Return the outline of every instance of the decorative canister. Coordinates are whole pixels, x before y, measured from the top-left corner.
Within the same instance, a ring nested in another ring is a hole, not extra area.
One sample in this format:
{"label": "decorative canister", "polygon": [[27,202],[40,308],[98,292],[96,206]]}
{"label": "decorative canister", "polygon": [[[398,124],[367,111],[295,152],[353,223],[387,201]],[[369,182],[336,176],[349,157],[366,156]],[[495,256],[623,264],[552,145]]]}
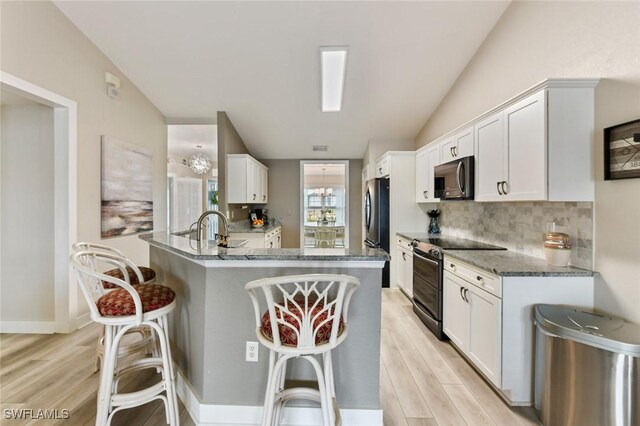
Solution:
{"label": "decorative canister", "polygon": [[556,266],[567,266],[569,262],[571,253],[571,247],[569,235],[565,233],[557,232],[547,232],[544,237],[544,250],[547,263]]}

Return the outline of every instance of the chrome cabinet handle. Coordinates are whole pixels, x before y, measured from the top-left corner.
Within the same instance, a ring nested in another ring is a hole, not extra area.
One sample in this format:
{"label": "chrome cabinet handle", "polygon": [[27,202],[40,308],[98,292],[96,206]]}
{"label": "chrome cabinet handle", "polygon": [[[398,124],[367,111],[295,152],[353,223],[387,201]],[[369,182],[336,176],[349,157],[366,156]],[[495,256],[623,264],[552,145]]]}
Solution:
{"label": "chrome cabinet handle", "polygon": [[253,200],[257,199],[256,198],[256,194],[253,194]]}
{"label": "chrome cabinet handle", "polygon": [[423,193],[424,198],[428,198],[428,191],[426,190],[424,190]]}
{"label": "chrome cabinet handle", "polygon": [[402,254],[403,260],[407,261],[406,260],[406,254],[404,251]]}
{"label": "chrome cabinet handle", "polygon": [[496,184],[497,190],[500,196],[501,195],[505,195],[501,192],[500,187],[501,182],[497,182]]}
{"label": "chrome cabinet handle", "polygon": [[379,173],[382,173],[382,167],[379,168]]}
{"label": "chrome cabinet handle", "polygon": [[478,275],[477,278],[476,276],[477,281],[482,282],[483,280],[483,278],[482,277]]}
{"label": "chrome cabinet handle", "polygon": [[459,154],[458,151],[458,147],[456,147],[458,146],[454,147],[454,151],[456,158]]}
{"label": "chrome cabinet handle", "polygon": [[464,300],[463,292],[464,288],[465,287],[460,287],[459,290],[461,299]]}
{"label": "chrome cabinet handle", "polygon": [[469,303],[469,300],[467,295],[468,295],[469,290],[466,288],[464,288],[464,290],[463,295],[466,302]]}
{"label": "chrome cabinet handle", "polygon": [[267,200],[266,199],[266,195],[263,195],[263,201]]}
{"label": "chrome cabinet handle", "polygon": [[452,147],[450,147],[450,153],[453,158],[455,156],[454,152],[454,148]]}

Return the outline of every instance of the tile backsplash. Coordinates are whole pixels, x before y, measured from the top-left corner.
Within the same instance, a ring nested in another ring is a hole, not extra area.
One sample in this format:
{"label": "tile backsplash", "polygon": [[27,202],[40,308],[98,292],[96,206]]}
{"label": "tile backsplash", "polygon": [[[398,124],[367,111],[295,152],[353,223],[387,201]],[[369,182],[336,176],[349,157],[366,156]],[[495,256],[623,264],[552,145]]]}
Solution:
{"label": "tile backsplash", "polygon": [[572,246],[571,265],[589,269],[593,268],[593,202],[520,202],[482,203],[470,201],[439,202],[438,207],[441,211],[440,224],[442,234],[471,239],[504,247],[510,250],[538,257],[544,258],[543,239],[547,222],[556,222],[558,232],[566,232],[570,237]]}

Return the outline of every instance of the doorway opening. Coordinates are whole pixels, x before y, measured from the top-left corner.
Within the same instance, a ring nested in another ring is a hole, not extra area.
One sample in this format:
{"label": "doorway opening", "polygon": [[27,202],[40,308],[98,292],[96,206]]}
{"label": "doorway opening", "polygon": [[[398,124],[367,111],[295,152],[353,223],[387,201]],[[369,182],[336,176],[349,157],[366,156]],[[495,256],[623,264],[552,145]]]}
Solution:
{"label": "doorway opening", "polygon": [[[0,282],[0,333],[36,333],[71,332],[88,321],[88,315],[80,315],[75,278],[69,274],[68,260],[72,245],[77,239],[77,104],[73,101],[2,71],[0,75],[1,130],[0,161],[1,184],[0,195]],[[25,271],[30,271],[28,281],[24,280]],[[34,260],[39,267],[33,269]]]}
{"label": "doorway opening", "polygon": [[302,248],[348,248],[349,244],[349,189],[348,184],[349,168],[349,162],[345,160],[325,161],[301,161],[301,218],[300,243]]}
{"label": "doorway opening", "polygon": [[[169,231],[173,233],[180,233],[188,230],[205,210],[218,210],[218,204],[217,126],[208,124],[170,124],[168,128],[168,160],[167,169],[168,177],[167,194],[168,210],[167,214]],[[210,218],[211,226],[207,227],[209,239],[214,239],[217,232],[217,216]]]}

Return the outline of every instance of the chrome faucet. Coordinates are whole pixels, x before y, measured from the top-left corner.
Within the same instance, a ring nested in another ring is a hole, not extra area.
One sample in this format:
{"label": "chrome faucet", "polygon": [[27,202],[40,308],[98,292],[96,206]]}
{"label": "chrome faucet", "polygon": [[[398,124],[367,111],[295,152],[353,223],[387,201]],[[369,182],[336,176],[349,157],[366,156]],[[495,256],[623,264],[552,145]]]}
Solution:
{"label": "chrome faucet", "polygon": [[218,245],[223,246],[227,246],[228,232],[228,221],[225,215],[220,212],[216,210],[208,210],[203,213],[199,218],[197,222],[196,233],[196,239],[199,243],[202,238],[201,234],[202,234],[203,223],[205,219],[209,216],[213,214],[219,216],[221,222],[222,228],[217,235]]}

